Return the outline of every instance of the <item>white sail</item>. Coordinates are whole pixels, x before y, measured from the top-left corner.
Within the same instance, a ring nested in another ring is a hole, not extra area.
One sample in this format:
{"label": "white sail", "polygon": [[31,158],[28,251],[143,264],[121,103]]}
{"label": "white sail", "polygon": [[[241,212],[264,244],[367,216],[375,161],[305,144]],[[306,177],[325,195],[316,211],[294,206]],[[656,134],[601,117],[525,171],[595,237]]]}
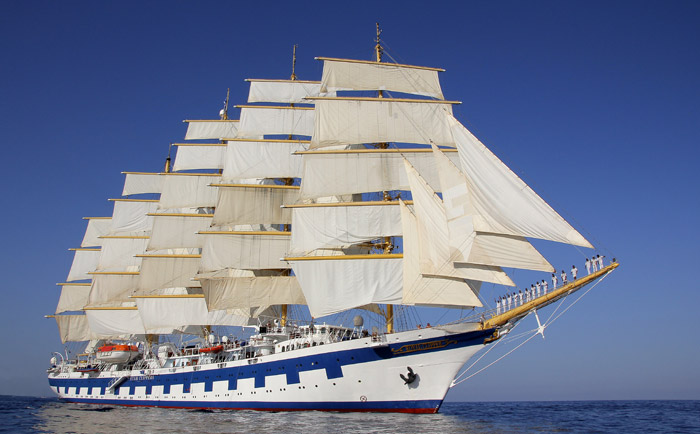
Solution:
{"label": "white sail", "polygon": [[402,299],[402,259],[391,256],[387,258],[380,255],[366,255],[366,259],[319,259],[292,260],[292,267],[302,289],[312,316],[319,317],[373,303],[399,304]]}
{"label": "white sail", "polygon": [[148,294],[157,289],[180,287],[196,287],[201,286],[199,282],[193,280],[199,268],[200,260],[200,255],[196,254],[188,255],[179,255],[175,254],[163,255],[157,255],[151,254],[141,256],[142,262],[138,287],[139,293],[144,294]]}
{"label": "white sail", "polygon": [[265,140],[251,141],[237,140],[229,141],[226,150],[223,174],[223,180],[228,181],[249,178],[294,178],[301,177],[303,166],[301,155],[294,155],[295,152],[308,150],[309,141],[283,141]]}
{"label": "white sail", "polygon": [[127,338],[130,336],[147,334],[138,311],[135,307],[133,308],[116,308],[110,309],[86,310],[86,314],[90,329],[92,334],[101,339],[120,338]]}
{"label": "white sail", "polygon": [[148,237],[120,237],[116,238],[104,238],[101,254],[96,268],[92,270],[103,271],[137,271],[141,263],[141,259],[134,255],[142,254],[145,250],[148,242]]}
{"label": "white sail", "polygon": [[77,342],[95,339],[94,333],[91,333],[86,315],[55,315],[54,317],[57,323],[62,343],[71,342]]}
{"label": "white sail", "polygon": [[264,80],[248,79],[250,86],[248,101],[250,103],[266,102],[273,103],[287,103],[291,104],[300,103],[309,103],[304,99],[309,96],[316,96],[320,94],[321,83],[312,81],[288,80]]}
{"label": "white sail", "polygon": [[126,176],[122,196],[128,196],[136,194],[161,193],[165,176],[157,173],[145,173],[123,172]]}
{"label": "white sail", "polygon": [[459,278],[439,277],[424,275],[420,274],[420,244],[418,240],[416,216],[403,201],[400,201],[400,209],[404,233],[403,238],[403,304],[415,305],[416,304],[425,305],[478,307],[483,306],[477,295],[480,288],[481,282],[464,280]]}
{"label": "white sail", "polygon": [[201,271],[213,271],[227,268],[244,269],[278,269],[289,268],[289,265],[281,260],[289,248],[289,233],[266,232],[239,232],[203,233],[205,240],[204,246],[202,250]]}
{"label": "white sail", "polygon": [[217,199],[217,189],[209,185],[220,181],[221,175],[197,174],[167,174],[158,206],[159,209],[172,209],[192,207],[215,207]]}
{"label": "white sail", "polygon": [[220,139],[237,137],[239,121],[237,120],[187,120],[188,126],[185,138],[187,140],[210,139]]}
{"label": "white sail", "polygon": [[441,150],[433,146],[434,154],[438,165],[440,178],[443,191],[443,204],[449,232],[450,245],[453,249],[467,252],[466,257],[466,262],[480,264],[553,272],[553,268],[547,261],[525,238],[518,236],[480,232],[471,235],[474,230],[474,221],[482,217],[475,214],[466,178]]}
{"label": "white sail", "polygon": [[133,235],[144,234],[152,228],[152,218],[148,214],[156,211],[158,207],[158,200],[141,200],[119,199],[113,199],[114,203],[114,208],[109,235]]}
{"label": "white sail", "polygon": [[246,308],[284,304],[307,304],[296,276],[279,276],[272,276],[228,277],[211,279],[202,279],[201,283],[208,309],[213,310],[239,308]]}
{"label": "white sail", "polygon": [[75,249],[74,257],[67,279],[68,282],[79,280],[84,280],[92,278],[88,273],[94,271],[97,267],[101,253],[100,249]]}
{"label": "white sail", "polygon": [[291,255],[298,256],[319,248],[339,248],[387,236],[401,236],[401,216],[397,204],[378,203],[374,205],[369,205],[365,202],[354,203],[305,206],[301,205],[293,207],[291,246]]}
{"label": "white sail", "polygon": [[63,284],[61,287],[61,292],[58,304],[55,313],[57,314],[69,311],[78,311],[88,304],[88,296],[91,285],[89,284]]}
{"label": "white sail", "polygon": [[394,91],[443,99],[437,72],[442,69],[420,67],[387,63],[371,62],[343,59],[320,58],[324,63],[321,87],[320,91],[325,92],[341,90],[371,90]]}
{"label": "white sail", "polygon": [[[403,149],[399,151],[390,149],[361,149],[359,150],[322,151],[304,153],[304,170],[301,185],[301,198],[305,199],[329,196],[334,196],[370,192],[400,190],[406,190],[410,188],[403,162],[404,157],[415,167],[434,190],[439,191],[440,185],[435,160],[431,152],[425,149]],[[448,157],[457,161],[459,157],[456,152],[447,152]]]}
{"label": "white sail", "polygon": [[211,225],[213,216],[210,214],[180,214],[164,213],[164,214],[154,214],[153,227],[147,248],[148,251],[168,249],[198,247],[202,247],[204,241],[203,237],[199,236],[198,232],[207,230]]}
{"label": "white sail", "polygon": [[287,224],[292,222],[291,210],[281,207],[286,203],[294,203],[299,197],[299,186],[269,185],[218,184],[219,194],[213,219],[213,225],[274,224]]}
{"label": "white sail", "polygon": [[[405,160],[405,167],[411,186],[417,220],[417,229],[420,252],[420,273],[425,274],[448,277],[456,277],[474,280],[491,282],[511,286],[515,286],[511,280],[499,267],[468,263],[468,254],[471,244],[465,246],[464,250],[453,250],[450,245],[447,221],[441,200],[420,176],[413,166]],[[463,263],[459,268],[455,268],[454,262]],[[470,241],[476,235],[471,231]]]}
{"label": "white sail", "polygon": [[555,211],[462,125],[454,117],[449,116],[451,127],[459,152],[462,171],[466,178],[476,214],[483,218],[475,222],[475,229],[479,231],[524,236],[593,248],[590,243]]}
{"label": "white sail", "polygon": [[433,100],[400,100],[385,98],[341,98],[321,99],[314,99],[316,106],[316,119],[310,149],[341,145],[393,142],[427,144],[434,143],[438,145],[450,146],[454,144],[445,115],[453,113],[449,103],[438,103]]}
{"label": "white sail", "polygon": [[92,307],[103,306],[107,306],[129,301],[129,297],[134,294],[138,287],[139,277],[138,273],[132,272],[131,273],[111,274],[98,274],[94,275],[88,298],[88,306]]}
{"label": "white sail", "polygon": [[250,314],[244,310],[237,310],[229,312],[225,310],[208,311],[203,294],[193,295],[140,297],[135,299],[146,332],[153,333],[166,328],[176,329],[185,326],[199,325],[204,326],[210,325],[229,326],[245,326],[249,324]]}
{"label": "white sail", "polygon": [[295,135],[310,136],[313,134],[314,122],[314,109],[310,107],[281,107],[259,106],[243,106],[241,109],[241,119],[238,137],[244,138],[249,137],[256,137],[266,135]]}
{"label": "white sail", "polygon": [[88,225],[83,239],[81,243],[81,247],[101,246],[102,244],[100,237],[107,234],[110,230],[112,223],[110,217],[88,217]]}
{"label": "white sail", "polygon": [[177,148],[177,152],[173,166],[173,171],[194,170],[217,169],[222,169],[226,145],[219,143],[214,144],[176,144]]}

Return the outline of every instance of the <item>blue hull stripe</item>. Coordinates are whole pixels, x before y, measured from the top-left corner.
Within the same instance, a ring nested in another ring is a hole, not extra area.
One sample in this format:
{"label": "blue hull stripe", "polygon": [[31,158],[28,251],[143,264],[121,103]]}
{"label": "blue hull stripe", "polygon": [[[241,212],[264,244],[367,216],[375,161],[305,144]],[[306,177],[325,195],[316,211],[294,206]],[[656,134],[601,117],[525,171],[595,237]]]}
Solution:
{"label": "blue hull stripe", "polygon": [[[119,390],[124,386],[129,386],[129,395],[134,395],[136,387],[146,387],[146,395],[151,395],[153,386],[163,386],[164,394],[170,394],[171,385],[183,385],[183,392],[188,394],[193,383],[204,383],[205,392],[211,392],[215,381],[228,381],[228,391],[236,390],[238,379],[255,378],[255,388],[264,388],[267,376],[285,374],[288,385],[300,384],[299,372],[325,369],[327,379],[343,378],[342,367],[355,364],[366,363],[420,353],[435,352],[483,344],[484,339],[492,335],[494,328],[483,331],[475,331],[441,337],[391,344],[387,347],[369,348],[367,347],[315,355],[295,357],[279,361],[263,362],[241,366],[191,372],[151,375],[133,375],[113,391],[115,395],[124,396]],[[113,378],[83,378],[77,379],[49,378],[49,385],[59,388],[59,393],[67,393],[68,388],[76,388],[76,394],[81,387],[88,387],[90,392],[95,392],[96,387],[103,396]],[[174,402],[166,401],[164,405],[179,405],[183,401]],[[117,400],[113,403],[124,404],[124,400]],[[144,401],[151,405],[154,401]],[[94,401],[89,399],[80,402]]]}

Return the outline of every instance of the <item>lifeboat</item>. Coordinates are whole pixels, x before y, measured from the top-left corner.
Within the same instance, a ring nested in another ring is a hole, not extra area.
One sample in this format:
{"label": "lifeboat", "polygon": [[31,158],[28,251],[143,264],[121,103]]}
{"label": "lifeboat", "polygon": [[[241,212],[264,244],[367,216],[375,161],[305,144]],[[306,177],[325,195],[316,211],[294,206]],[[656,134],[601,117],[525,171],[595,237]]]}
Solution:
{"label": "lifeboat", "polygon": [[126,363],[136,359],[139,355],[138,347],[135,345],[120,344],[116,345],[106,345],[98,348],[96,354],[96,359],[101,362],[110,363]]}
{"label": "lifeboat", "polygon": [[199,351],[201,353],[217,353],[223,350],[223,345],[218,345],[216,346],[200,348]]}

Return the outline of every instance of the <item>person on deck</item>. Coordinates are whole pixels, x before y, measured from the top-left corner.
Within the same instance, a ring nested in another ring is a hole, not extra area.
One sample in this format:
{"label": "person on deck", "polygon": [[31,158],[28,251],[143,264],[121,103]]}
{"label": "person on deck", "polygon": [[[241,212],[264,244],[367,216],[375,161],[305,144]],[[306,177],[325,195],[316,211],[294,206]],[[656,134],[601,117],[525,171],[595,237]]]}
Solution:
{"label": "person on deck", "polygon": [[553,290],[555,290],[557,287],[558,280],[556,275],[554,272],[552,275]]}
{"label": "person on deck", "polygon": [[587,272],[588,275],[592,274],[591,273],[591,268],[592,264],[591,263],[592,261],[587,258],[586,257],[585,265]]}
{"label": "person on deck", "polygon": [[523,303],[523,295],[522,290],[519,290],[519,304],[522,305]]}
{"label": "person on deck", "polygon": [[571,274],[572,272],[572,281],[575,281],[577,278],[577,274],[578,270],[576,266],[574,265],[572,265]]}
{"label": "person on deck", "polygon": [[562,284],[563,285],[568,284],[567,275],[565,271],[566,270],[562,270],[561,274]]}
{"label": "person on deck", "polygon": [[536,282],[536,292],[538,298],[540,295],[541,285],[540,287],[540,282],[538,282],[540,281]]}
{"label": "person on deck", "polygon": [[546,296],[548,289],[548,283],[543,278],[542,283],[543,291]]}
{"label": "person on deck", "polygon": [[603,261],[604,256],[598,255],[599,269],[601,269],[601,271],[604,267],[604,259]]}
{"label": "person on deck", "polygon": [[509,292],[507,295],[507,306],[508,310],[510,310],[512,305],[512,296]]}
{"label": "person on deck", "polygon": [[[501,308],[501,302],[500,298],[496,298],[496,306],[497,314],[500,314]],[[419,327],[420,329],[420,326]]]}
{"label": "person on deck", "polygon": [[596,257],[594,255],[591,259],[591,264],[593,272],[597,272],[598,270],[598,261]]}

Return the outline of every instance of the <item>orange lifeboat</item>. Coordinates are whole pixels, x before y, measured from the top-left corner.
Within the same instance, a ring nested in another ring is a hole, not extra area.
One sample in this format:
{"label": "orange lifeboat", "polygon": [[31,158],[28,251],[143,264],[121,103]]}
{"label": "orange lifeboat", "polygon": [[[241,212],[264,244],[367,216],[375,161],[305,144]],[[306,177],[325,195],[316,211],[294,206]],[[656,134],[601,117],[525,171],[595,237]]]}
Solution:
{"label": "orange lifeboat", "polygon": [[96,354],[96,359],[101,362],[112,363],[125,363],[136,359],[139,355],[138,347],[136,345],[120,344],[113,344],[111,345],[105,345],[98,348]]}
{"label": "orange lifeboat", "polygon": [[223,345],[218,345],[216,346],[200,348],[199,351],[201,353],[217,353],[223,350]]}

